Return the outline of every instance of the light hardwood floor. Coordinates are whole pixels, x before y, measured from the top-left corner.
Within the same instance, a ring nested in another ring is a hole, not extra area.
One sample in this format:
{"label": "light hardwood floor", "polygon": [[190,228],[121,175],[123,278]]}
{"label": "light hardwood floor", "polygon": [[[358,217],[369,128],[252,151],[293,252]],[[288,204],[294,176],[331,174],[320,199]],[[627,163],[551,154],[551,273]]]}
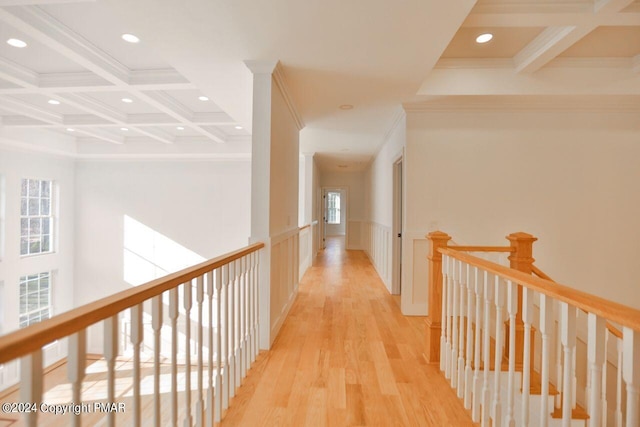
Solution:
{"label": "light hardwood floor", "polygon": [[361,251],[344,251],[343,238],[330,240],[301,282],[298,296],[271,350],[260,357],[237,394],[223,421],[222,426],[474,426],[470,418],[436,366],[427,365],[422,355],[424,317],[403,317],[394,298],[387,291],[365,254]]}

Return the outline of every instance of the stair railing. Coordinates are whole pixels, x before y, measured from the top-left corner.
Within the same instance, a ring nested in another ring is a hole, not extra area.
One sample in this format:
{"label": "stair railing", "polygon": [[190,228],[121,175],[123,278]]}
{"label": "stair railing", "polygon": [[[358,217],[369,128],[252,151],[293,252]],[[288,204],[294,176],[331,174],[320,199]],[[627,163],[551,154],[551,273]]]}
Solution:
{"label": "stair railing", "polygon": [[[616,404],[617,425],[621,425],[624,417],[626,426],[640,426],[640,311],[559,284],[531,274],[544,275],[533,264],[531,249],[534,237],[521,232],[510,235],[511,247],[492,247],[491,251],[510,252],[511,269],[464,252],[468,250],[481,251],[483,247],[448,247],[449,235],[439,232],[429,234],[431,243],[430,266],[438,265],[438,271],[430,271],[430,312],[427,322],[425,355],[430,362],[440,362],[440,368],[467,408],[471,410],[472,419],[482,425],[512,426],[549,425],[553,406],[550,378],[553,361],[551,350],[555,333],[559,334],[561,363],[557,364],[556,384],[561,390],[562,401],[569,403],[560,405],[562,426],[571,426],[575,406],[576,338],[577,309],[587,313],[588,415],[588,426],[607,426],[606,353],[606,337],[616,330],[611,323],[621,325],[622,331],[620,342]],[[536,329],[540,335],[541,346],[540,353],[539,398],[534,398],[530,393],[534,371],[533,337]],[[626,404],[622,403],[624,382],[626,394]],[[554,306],[558,310],[559,318],[554,318]]]}
{"label": "stair railing", "polygon": [[[0,363],[6,367],[19,362],[19,400],[6,407],[23,413],[24,424],[30,427],[38,425],[38,416],[46,412],[66,410],[67,425],[96,424],[98,415],[105,417],[105,425],[141,425],[144,411],[155,426],[210,425],[219,421],[258,353],[259,334],[258,311],[258,266],[263,243],[257,243],[241,249],[82,306],[25,328],[0,337]],[[65,405],[54,405],[47,401],[43,388],[43,349],[53,341],[68,340],[67,373],[72,392],[71,400]],[[103,355],[106,365],[106,390],[102,399],[83,397],[83,381],[86,376],[88,328],[100,324],[103,328]],[[120,321],[126,313],[130,327],[128,338],[133,346],[130,379],[131,392],[123,393],[120,375],[117,379],[117,366],[125,363],[119,356]],[[150,381],[154,390],[143,393],[143,367],[151,365]],[[152,349],[151,361],[143,364],[141,360],[143,349]],[[144,323],[150,323],[150,330],[145,331]]]}

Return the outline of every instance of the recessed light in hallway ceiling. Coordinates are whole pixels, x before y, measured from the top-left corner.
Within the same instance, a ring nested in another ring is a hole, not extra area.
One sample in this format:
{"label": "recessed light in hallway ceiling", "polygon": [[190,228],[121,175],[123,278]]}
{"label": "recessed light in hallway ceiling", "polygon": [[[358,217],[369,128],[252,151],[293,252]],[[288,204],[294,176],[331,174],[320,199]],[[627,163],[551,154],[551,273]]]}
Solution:
{"label": "recessed light in hallway ceiling", "polygon": [[140,41],[140,39],[136,36],[132,34],[122,34],[122,36],[121,36],[124,41],[131,43],[139,43]]}
{"label": "recessed light in hallway ceiling", "polygon": [[180,131],[184,130],[185,128],[181,126],[177,126],[176,129]]}
{"label": "recessed light in hallway ceiling", "polygon": [[52,105],[60,105],[60,101],[54,99],[50,99],[49,101],[48,99],[48,103]]}
{"label": "recessed light in hallway ceiling", "polygon": [[236,130],[242,130],[243,128],[242,126],[238,125],[234,127]]}
{"label": "recessed light in hallway ceiling", "polygon": [[128,98],[122,98],[122,102],[127,103],[132,103],[133,101],[132,99]]}
{"label": "recessed light in hallway ceiling", "polygon": [[485,33],[476,37],[476,42],[480,44],[486,43],[493,39],[493,34],[489,33]]}
{"label": "recessed light in hallway ceiling", "polygon": [[354,108],[354,106],[350,104],[344,104],[339,106],[339,108],[342,110],[350,110]]}
{"label": "recessed light in hallway ceiling", "polygon": [[197,98],[201,101],[208,101],[209,99],[208,97],[204,96],[200,96]]}
{"label": "recessed light in hallway ceiling", "polygon": [[22,40],[13,38],[11,38],[7,40],[7,44],[17,48],[23,48],[27,46],[27,43]]}

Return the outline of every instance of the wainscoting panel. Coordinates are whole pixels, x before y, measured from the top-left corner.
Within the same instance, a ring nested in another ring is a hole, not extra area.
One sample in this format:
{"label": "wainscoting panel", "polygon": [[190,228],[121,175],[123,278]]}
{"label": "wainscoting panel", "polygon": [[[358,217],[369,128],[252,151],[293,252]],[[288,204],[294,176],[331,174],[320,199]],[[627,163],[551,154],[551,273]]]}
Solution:
{"label": "wainscoting panel", "polygon": [[297,293],[299,281],[299,230],[296,226],[296,228],[271,238],[271,270],[270,281],[271,286],[270,301],[271,337],[275,337],[288,313]]}

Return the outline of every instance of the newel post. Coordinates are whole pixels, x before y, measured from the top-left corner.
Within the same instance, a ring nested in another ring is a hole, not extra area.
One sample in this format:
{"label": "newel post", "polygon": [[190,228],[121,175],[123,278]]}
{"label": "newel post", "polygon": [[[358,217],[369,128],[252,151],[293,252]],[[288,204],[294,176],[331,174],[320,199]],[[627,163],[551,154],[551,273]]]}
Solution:
{"label": "newel post", "polygon": [[426,358],[429,363],[435,363],[439,362],[440,356],[440,346],[442,303],[442,255],[437,249],[447,247],[448,242],[452,238],[447,234],[440,231],[435,231],[430,233],[426,236],[429,241],[429,253],[428,257],[429,265],[429,281],[428,285],[429,305],[429,313],[426,320],[425,335],[425,354]]}
{"label": "newel post", "polygon": [[[524,232],[516,232],[505,237],[510,241],[511,250],[511,254],[508,258],[510,262],[510,267],[514,269],[531,275],[534,260],[533,255],[533,243],[538,239],[532,235]],[[522,310],[523,298],[522,287],[518,287],[518,310],[516,318],[516,369],[521,370],[523,365],[524,343],[524,325],[522,317]],[[534,330],[532,327],[531,336],[531,342],[533,345]],[[533,361],[534,348],[531,344],[531,356]],[[509,348],[507,339],[505,350]]]}

